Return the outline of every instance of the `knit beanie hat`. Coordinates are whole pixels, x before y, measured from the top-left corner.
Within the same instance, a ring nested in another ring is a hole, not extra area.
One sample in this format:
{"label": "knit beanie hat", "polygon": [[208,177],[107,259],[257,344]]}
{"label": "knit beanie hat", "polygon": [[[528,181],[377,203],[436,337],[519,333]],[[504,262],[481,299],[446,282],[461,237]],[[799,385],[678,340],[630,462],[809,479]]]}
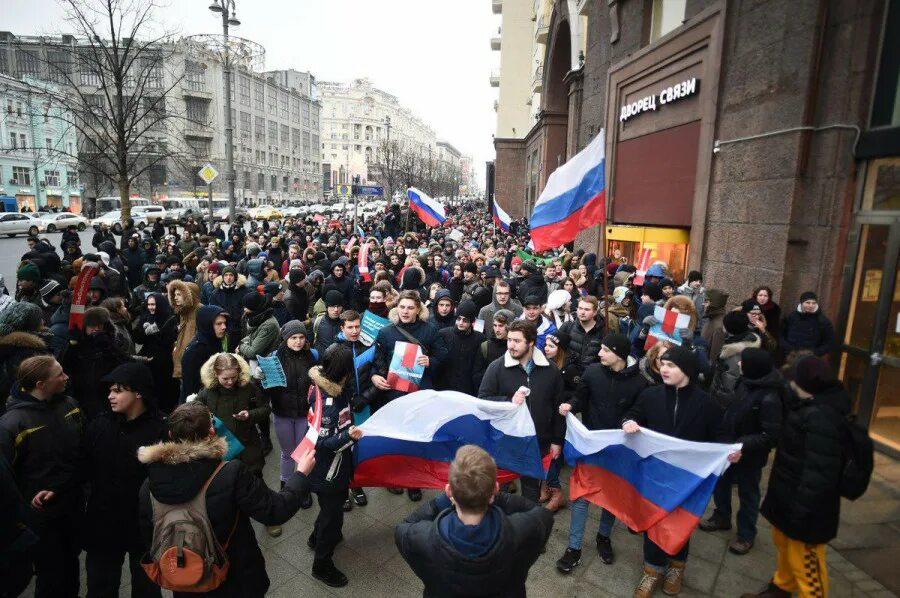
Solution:
{"label": "knit beanie hat", "polygon": [[552,341],[559,348],[564,350],[568,348],[571,342],[571,337],[568,333],[558,330],[554,332],[547,335],[547,339]]}
{"label": "knit beanie hat", "polygon": [[492,292],[489,288],[482,286],[478,286],[473,293],[472,300],[478,309],[490,304],[493,301]]}
{"label": "knit beanie hat", "polygon": [[511,265],[515,265],[517,264],[521,265],[523,262],[522,258],[517,255],[511,259]]}
{"label": "knit beanie hat", "polygon": [[758,348],[747,348],[742,351],[740,361],[740,365],[743,376],[748,379],[756,380],[764,377],[773,370],[774,362],[771,352]]}
{"label": "knit beanie hat", "polygon": [[227,265],[229,266],[225,266],[222,270],[222,274],[224,277],[224,275],[229,273],[233,274],[237,277],[237,271],[235,267],[231,265]]}
{"label": "knit beanie hat", "polygon": [[40,280],[41,276],[39,268],[33,262],[24,262],[17,271],[17,279],[20,280],[31,281],[36,282]]}
{"label": "knit beanie hat", "polygon": [[339,291],[335,289],[331,289],[325,293],[325,303],[327,307],[342,306],[344,302],[344,298],[343,294]]}
{"label": "knit beanie hat", "polygon": [[464,317],[473,323],[477,318],[478,310],[474,302],[470,300],[464,300],[459,303],[456,309],[455,315],[458,317]]}
{"label": "knit beanie hat", "polygon": [[657,283],[645,282],[643,289],[643,294],[648,296],[653,301],[660,301],[663,297],[662,291],[660,287]]}
{"label": "knit beanie hat", "polygon": [[840,384],[828,363],[822,359],[816,356],[808,356],[800,359],[795,363],[790,373],[790,375],[795,384],[803,390],[814,395],[820,393]]}
{"label": "knit beanie hat", "polygon": [[294,319],[296,320],[291,320],[284,324],[280,329],[281,339],[286,340],[292,336],[299,334],[306,336],[307,332],[305,326],[302,321]]}
{"label": "knit beanie hat", "polygon": [[805,291],[800,296],[800,304],[808,300],[813,300],[818,301],[818,298],[815,292],[811,291]]}
{"label": "knit beanie hat", "polygon": [[730,311],[723,317],[723,325],[726,331],[730,335],[739,335],[747,332],[749,328],[749,319],[746,313],[739,311]]}
{"label": "knit beanie hat", "polygon": [[218,275],[220,273],[221,267],[220,263],[217,261],[212,261],[207,268],[207,272]]}
{"label": "knit beanie hat", "polygon": [[464,264],[463,268],[463,272],[467,272],[471,273],[476,274],[478,273],[478,269],[475,263],[473,262],[468,262]]}
{"label": "knit beanie hat", "polygon": [[140,362],[128,362],[120,365],[115,368],[102,378],[100,381],[110,385],[115,384],[121,384],[142,395],[145,406],[150,406],[155,410],[156,402],[153,396],[154,383],[152,372],[149,367]]}
{"label": "knit beanie hat", "polygon": [[695,270],[691,270],[688,275],[688,283],[696,281],[701,281],[702,283],[703,277],[701,272]]}
{"label": "knit beanie hat", "polygon": [[533,274],[538,272],[538,266],[533,261],[529,260],[522,263],[522,269],[528,272]]}
{"label": "knit beanie hat", "polygon": [[447,289],[441,288],[436,291],[433,301],[433,305],[437,306],[437,305],[442,299],[446,299],[452,303],[453,302],[450,291]]}
{"label": "knit beanie hat", "polygon": [[515,320],[515,315],[511,310],[505,309],[500,309],[495,312],[493,318],[496,321],[501,321],[505,323],[508,323]]}
{"label": "knit beanie hat", "polygon": [[265,309],[267,302],[267,298],[257,292],[252,292],[245,295],[242,301],[242,306],[257,314]]}
{"label": "knit beanie hat", "polygon": [[44,300],[48,299],[54,295],[58,292],[62,290],[62,286],[56,281],[52,279],[48,279],[41,287],[39,293]]}
{"label": "knit beanie hat", "polygon": [[661,357],[661,361],[669,361],[676,365],[685,375],[693,381],[697,373],[697,363],[696,358],[691,351],[683,347],[677,346],[667,349]]}
{"label": "knit beanie hat", "polygon": [[609,333],[603,339],[602,344],[622,359],[627,361],[628,356],[630,355],[631,343],[625,335],[617,333]]}
{"label": "knit beanie hat", "polygon": [[41,310],[37,305],[27,302],[11,302],[0,314],[0,336],[4,336],[14,332],[33,332],[39,330],[42,324],[42,314]]}

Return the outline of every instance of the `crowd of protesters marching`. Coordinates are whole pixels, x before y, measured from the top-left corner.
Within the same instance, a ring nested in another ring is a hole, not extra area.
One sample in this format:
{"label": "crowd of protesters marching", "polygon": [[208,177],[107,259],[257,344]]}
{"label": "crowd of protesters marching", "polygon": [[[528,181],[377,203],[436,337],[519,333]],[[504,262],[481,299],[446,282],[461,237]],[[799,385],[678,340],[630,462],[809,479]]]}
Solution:
{"label": "crowd of protesters marching", "polygon": [[[202,221],[113,232],[101,225],[87,248],[72,229],[63,233],[58,250],[47,238],[29,238],[12,289],[0,289],[0,395],[7,398],[0,419],[0,477],[6,516],[0,526],[0,596],[16,596],[34,578],[35,596],[78,596],[83,550],[89,597],[118,595],[122,564],[129,559],[132,596],[160,596],[160,588],[141,565],[154,558],[168,510],[200,497],[211,526],[211,541],[225,552],[231,568],[209,595],[263,596],[270,583],[250,518],[278,537],[283,523],[318,499],[319,516],[308,540],[314,577],[336,588],[348,584],[332,557],[346,512],[368,504],[365,488],[351,488],[354,446],[366,417],[402,394],[387,381],[394,342],[407,341],[421,346],[422,388],[460,391],[477,397],[528,405],[542,452],[552,455],[546,481],[524,478],[479,507],[474,519],[465,519],[461,485],[421,507],[397,530],[397,546],[431,595],[524,595],[528,567],[538,558],[558,510],[569,506],[569,545],[556,564],[562,575],[580,566],[588,501],[567,502],[560,479],[566,413],[578,414],[588,429],[651,429],[686,441],[742,443],[714,494],[715,510],[700,526],[705,532],[732,528],[731,486],[737,484],[739,500],[731,552],[742,556],[754,547],[759,512],[772,523],[779,558],[772,582],[759,596],[823,596],[827,589],[824,545],[837,534],[840,478],[849,399],[825,358],[834,345],[832,324],[819,308],[814,291],[780,299],[763,285],[746,298],[704,284],[700,270],[674,281],[666,263],[655,262],[642,274],[617,251],[607,256],[566,247],[534,257],[528,249],[528,223],[516,220],[508,233],[494,226],[482,205],[473,202],[449,211],[449,221],[441,228],[426,227],[395,205],[356,228],[349,222],[296,217],[208,229]],[[637,596],[681,591],[690,547],[669,555],[645,535]],[[657,306],[689,316],[678,344],[662,340],[645,349]],[[311,389],[325,397],[316,453],[290,457],[307,432]],[[617,518],[604,510],[594,539],[602,564],[615,561],[611,532]],[[265,385],[258,358],[276,356],[286,376],[284,386]],[[76,277],[86,267],[96,268],[84,306],[72,305]],[[360,326],[367,312],[389,321],[367,346]],[[267,488],[261,474],[267,457],[280,462],[280,488]],[[223,465],[227,435],[239,439],[244,451]],[[760,494],[762,472],[774,448],[775,456],[764,501]],[[419,502],[421,489],[390,489]],[[73,309],[82,315],[81,326],[70,326]]]}

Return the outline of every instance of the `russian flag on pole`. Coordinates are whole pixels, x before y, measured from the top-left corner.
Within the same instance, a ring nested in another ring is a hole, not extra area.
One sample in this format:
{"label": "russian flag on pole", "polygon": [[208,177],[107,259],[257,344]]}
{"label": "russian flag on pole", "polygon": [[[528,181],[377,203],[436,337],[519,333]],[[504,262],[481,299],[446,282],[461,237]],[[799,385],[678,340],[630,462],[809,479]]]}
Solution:
{"label": "russian flag on pole", "polygon": [[407,193],[411,207],[425,224],[434,227],[440,226],[446,219],[446,215],[443,207],[440,203],[414,187],[409,187]]}
{"label": "russian flag on pole", "polygon": [[379,410],[360,426],[364,433],[354,449],[357,461],[352,486],[361,487],[443,488],[447,482],[450,463],[461,446],[468,444],[478,445],[492,455],[498,465],[498,482],[505,483],[521,475],[544,479],[545,471],[532,419],[527,409],[509,402],[497,402],[478,399],[455,391],[421,390],[393,400]]}
{"label": "russian flag on pole", "polygon": [[496,201],[492,201],[493,209],[493,219],[497,226],[506,232],[510,232],[510,224],[511,220],[509,215],[500,207]]}
{"label": "russian flag on pole", "polygon": [[588,431],[575,416],[568,414],[564,454],[568,464],[575,466],[570,478],[570,496],[572,500],[582,497],[610,511],[635,531],[647,531],[650,539],[669,554],[675,554],[682,548],[701,519],[717,481],[730,464],[726,457],[742,445],[693,442],[674,438],[642,428],[639,432],[628,434],[621,430]]}
{"label": "russian flag on pole", "polygon": [[530,232],[536,251],[544,251],[574,240],[580,231],[605,221],[606,215],[605,173],[605,135],[602,129],[591,143],[567,162],[559,167],[549,176],[548,181],[534,207],[530,220]]}

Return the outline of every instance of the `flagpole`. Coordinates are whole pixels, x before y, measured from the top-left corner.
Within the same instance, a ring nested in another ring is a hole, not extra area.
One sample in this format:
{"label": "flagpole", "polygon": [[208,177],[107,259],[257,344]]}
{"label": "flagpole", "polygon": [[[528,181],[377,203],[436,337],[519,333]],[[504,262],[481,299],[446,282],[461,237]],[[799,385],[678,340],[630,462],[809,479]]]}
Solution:
{"label": "flagpole", "polygon": [[[605,298],[604,305],[604,330],[605,334],[609,334],[609,302],[612,295],[608,289],[609,273],[608,264],[604,258],[603,277],[603,282]],[[608,259],[608,249],[606,239],[606,231],[605,220],[601,225],[601,237],[603,256]]]}

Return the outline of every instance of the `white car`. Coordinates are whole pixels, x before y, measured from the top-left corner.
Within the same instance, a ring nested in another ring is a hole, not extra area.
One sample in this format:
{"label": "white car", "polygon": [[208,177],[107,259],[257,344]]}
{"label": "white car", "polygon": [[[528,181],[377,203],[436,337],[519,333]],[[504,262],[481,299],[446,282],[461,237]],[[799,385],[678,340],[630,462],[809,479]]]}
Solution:
{"label": "white car", "polygon": [[[120,210],[113,210],[102,215],[92,220],[91,224],[96,227],[102,224],[107,224],[113,231],[120,232],[121,230],[121,221],[122,215]],[[147,221],[145,217],[139,214],[132,213],[132,218],[137,228],[142,229],[147,226]]]}
{"label": "white car", "polygon": [[40,220],[44,225],[46,232],[51,233],[65,230],[71,225],[75,225],[78,231],[82,231],[86,229],[88,225],[88,220],[80,214],[62,212],[60,213],[42,213]]}
{"label": "white car", "polygon": [[148,206],[136,206],[132,208],[132,217],[141,216],[149,223],[154,223],[158,221],[166,222],[167,212],[163,206],[157,205],[152,205]]}
{"label": "white car", "polygon": [[43,231],[44,227],[43,223],[40,219],[32,218],[24,213],[12,212],[8,213],[0,213],[0,234],[5,234],[10,237],[14,237],[17,234],[24,234],[32,236],[36,235]]}

